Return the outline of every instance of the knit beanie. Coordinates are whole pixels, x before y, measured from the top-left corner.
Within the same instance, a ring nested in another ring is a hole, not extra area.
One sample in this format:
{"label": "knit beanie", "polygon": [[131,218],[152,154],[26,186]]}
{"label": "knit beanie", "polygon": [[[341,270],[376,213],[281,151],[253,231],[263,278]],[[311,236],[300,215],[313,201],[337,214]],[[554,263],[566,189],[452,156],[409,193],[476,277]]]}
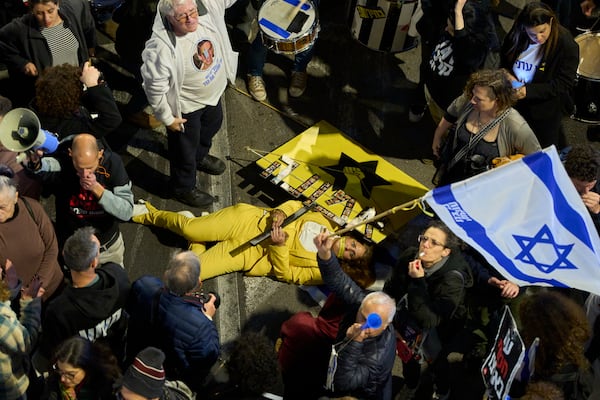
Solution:
{"label": "knit beanie", "polygon": [[123,379],[123,386],[135,393],[141,396],[152,399],[161,396],[163,387],[165,382],[165,372],[163,368],[163,364],[165,357],[164,353],[160,349],[153,347],[148,347],[138,353],[132,364],[128,368],[125,373]]}

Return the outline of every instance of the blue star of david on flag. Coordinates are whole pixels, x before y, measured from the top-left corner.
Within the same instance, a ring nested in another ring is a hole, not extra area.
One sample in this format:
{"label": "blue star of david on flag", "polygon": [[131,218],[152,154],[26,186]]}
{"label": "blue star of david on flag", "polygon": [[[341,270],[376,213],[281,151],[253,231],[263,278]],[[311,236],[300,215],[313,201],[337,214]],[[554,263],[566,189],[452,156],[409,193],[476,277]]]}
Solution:
{"label": "blue star of david on flag", "polygon": [[[515,259],[534,266],[543,272],[547,274],[551,273],[557,269],[578,269],[567,258],[573,248],[574,244],[563,245],[559,245],[555,240],[552,233],[547,225],[544,225],[534,237],[530,237],[517,235],[512,235],[518,243],[522,250],[515,258]],[[543,263],[543,258],[555,259],[552,264]],[[535,251],[537,246],[541,254],[536,257]],[[553,248],[554,258],[549,250]]]}
{"label": "blue star of david on flag", "polygon": [[575,288],[600,295],[600,238],[591,218],[589,212],[566,172],[555,148],[551,147],[457,183],[433,189],[425,195],[424,199],[453,232],[482,255],[503,277],[521,286],[533,285]]}

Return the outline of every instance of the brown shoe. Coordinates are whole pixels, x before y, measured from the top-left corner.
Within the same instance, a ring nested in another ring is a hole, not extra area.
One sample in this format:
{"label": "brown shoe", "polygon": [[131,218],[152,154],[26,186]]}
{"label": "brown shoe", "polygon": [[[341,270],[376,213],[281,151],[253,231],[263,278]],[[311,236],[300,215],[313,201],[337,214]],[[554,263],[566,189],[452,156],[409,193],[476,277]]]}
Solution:
{"label": "brown shoe", "polygon": [[140,127],[148,129],[154,129],[159,127],[163,124],[155,118],[152,114],[148,114],[143,111],[142,111],[132,114],[127,117],[127,121],[128,121]]}

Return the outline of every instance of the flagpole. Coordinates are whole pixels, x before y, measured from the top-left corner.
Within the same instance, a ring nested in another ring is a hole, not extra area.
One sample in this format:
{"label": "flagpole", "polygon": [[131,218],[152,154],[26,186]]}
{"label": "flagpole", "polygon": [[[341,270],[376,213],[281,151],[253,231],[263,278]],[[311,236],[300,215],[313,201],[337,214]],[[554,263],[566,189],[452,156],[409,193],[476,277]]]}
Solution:
{"label": "flagpole", "polygon": [[422,196],[421,198],[417,198],[404,203],[387,210],[370,218],[337,231],[331,234],[329,237],[339,236],[351,231],[358,227],[378,220],[395,213],[399,210],[404,209],[408,207],[412,207],[418,202],[422,200]]}

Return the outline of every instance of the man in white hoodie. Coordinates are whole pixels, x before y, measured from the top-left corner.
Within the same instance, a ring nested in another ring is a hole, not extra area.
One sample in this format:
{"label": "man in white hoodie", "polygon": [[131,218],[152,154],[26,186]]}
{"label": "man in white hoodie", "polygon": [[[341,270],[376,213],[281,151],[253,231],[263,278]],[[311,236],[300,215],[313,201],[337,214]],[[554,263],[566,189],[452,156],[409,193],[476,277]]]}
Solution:
{"label": "man in white hoodie", "polygon": [[225,9],[233,4],[236,0],[211,0],[204,3],[199,0],[160,0],[151,35],[142,54],[143,63],[141,71],[145,93],[157,119],[164,123],[168,131],[168,151],[170,163],[170,187],[173,197],[186,204],[196,207],[208,206],[215,200],[211,195],[196,188],[196,169],[217,176],[225,171],[225,162],[208,154],[214,136],[221,127],[223,116],[221,97],[229,81],[234,83],[237,69],[237,53],[233,51],[228,35],[224,19]]}

